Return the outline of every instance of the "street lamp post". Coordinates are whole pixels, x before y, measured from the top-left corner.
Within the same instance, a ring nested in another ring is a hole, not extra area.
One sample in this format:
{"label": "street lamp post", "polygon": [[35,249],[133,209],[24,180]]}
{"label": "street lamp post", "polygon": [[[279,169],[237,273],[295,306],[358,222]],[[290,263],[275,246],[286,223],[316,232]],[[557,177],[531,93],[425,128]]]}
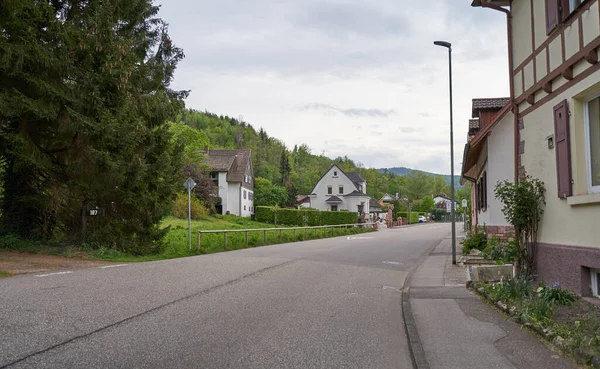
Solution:
{"label": "street lamp post", "polygon": [[456,239],[455,216],[455,207],[454,164],[453,132],[453,118],[452,73],[452,52],[451,43],[444,41],[435,41],[433,45],[445,47],[448,49],[449,61],[449,84],[450,106],[450,139],[451,161],[451,209],[452,231],[452,264],[456,265]]}

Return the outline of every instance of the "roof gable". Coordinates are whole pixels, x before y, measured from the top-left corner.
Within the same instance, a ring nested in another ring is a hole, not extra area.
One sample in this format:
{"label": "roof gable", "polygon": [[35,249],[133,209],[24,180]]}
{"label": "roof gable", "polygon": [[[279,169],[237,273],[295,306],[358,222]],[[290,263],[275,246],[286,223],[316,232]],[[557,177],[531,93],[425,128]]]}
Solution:
{"label": "roof gable", "polygon": [[[310,194],[316,194],[317,189],[323,181],[326,176],[333,171],[337,171],[338,173],[338,177],[342,175],[346,177],[354,186],[357,191],[359,188],[356,182],[350,177],[348,173],[344,172],[340,167],[335,164],[332,164],[332,165],[323,175],[317,182],[313,188],[313,189]],[[364,178],[363,180],[358,173],[354,172],[349,172],[354,174],[353,178],[362,180],[362,182],[364,182]]]}
{"label": "roof gable", "polygon": [[207,156],[206,162],[210,166],[212,171],[227,171],[227,181],[232,182],[243,182],[246,168],[251,167],[251,150],[209,150]]}

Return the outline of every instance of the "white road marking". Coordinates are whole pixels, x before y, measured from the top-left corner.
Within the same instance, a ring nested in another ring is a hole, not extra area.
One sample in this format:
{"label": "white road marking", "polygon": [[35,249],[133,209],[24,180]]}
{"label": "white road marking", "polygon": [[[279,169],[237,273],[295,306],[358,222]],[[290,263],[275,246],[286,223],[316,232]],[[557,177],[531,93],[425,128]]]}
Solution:
{"label": "white road marking", "polygon": [[360,239],[371,239],[374,237],[361,237],[349,236],[348,235],[347,240]]}
{"label": "white road marking", "polygon": [[402,265],[404,264],[400,262],[390,261],[382,261],[382,264],[387,264],[398,265]]}
{"label": "white road marking", "polygon": [[117,265],[108,265],[99,267],[97,267],[101,269],[110,268],[119,267],[129,265],[127,264],[119,264]]}
{"label": "white road marking", "polygon": [[43,274],[37,275],[34,277],[44,277],[56,275],[69,274],[74,272],[71,271],[66,271],[62,272],[58,272]]}

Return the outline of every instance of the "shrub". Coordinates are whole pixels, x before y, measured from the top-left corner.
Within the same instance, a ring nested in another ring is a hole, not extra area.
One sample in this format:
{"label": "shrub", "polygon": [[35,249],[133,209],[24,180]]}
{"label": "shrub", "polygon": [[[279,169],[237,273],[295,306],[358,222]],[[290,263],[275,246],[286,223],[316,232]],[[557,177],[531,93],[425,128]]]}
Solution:
{"label": "shrub", "polygon": [[570,291],[560,288],[559,284],[557,282],[552,286],[539,285],[537,292],[541,298],[548,301],[548,302],[560,305],[572,305],[575,300],[576,296]]}
{"label": "shrub", "polygon": [[351,224],[355,224],[358,219],[357,213],[348,211],[342,212],[310,210],[306,209],[285,209],[273,207],[269,207],[257,206],[255,212],[255,219],[260,222],[273,224],[293,226],[313,226],[328,225]]}
{"label": "shrub", "polygon": [[485,226],[484,227],[476,229],[475,232],[469,231],[466,236],[462,243],[463,245],[462,253],[465,255],[470,254],[471,250],[476,249],[482,251],[484,251],[486,247],[488,242],[487,237],[487,230]]}
{"label": "shrub", "polygon": [[[172,215],[178,218],[183,219],[187,219],[188,215],[188,198],[187,194],[179,193],[177,197],[173,204]],[[190,209],[191,211],[191,218],[195,220],[199,220],[204,219],[208,217],[208,211],[206,208],[196,196],[192,196],[191,199]]]}
{"label": "shrub", "polygon": [[483,251],[484,258],[496,261],[499,264],[503,264],[505,263],[512,264],[515,260],[519,251],[518,243],[512,238],[508,240],[501,240],[495,236],[489,239],[487,245]]}
{"label": "shrub", "polygon": [[19,250],[24,243],[24,242],[19,236],[12,234],[8,234],[0,236],[0,249],[15,250]]}
{"label": "shrub", "polygon": [[421,215],[425,216],[428,214],[421,212],[410,212],[410,219],[408,219],[408,212],[399,212],[397,213],[396,214],[396,218],[399,217],[407,218],[409,224],[418,223],[420,214]]}
{"label": "shrub", "polygon": [[274,224],[275,216],[275,214],[272,207],[262,206],[256,206],[255,208],[255,212],[254,216],[256,221],[265,223]]}

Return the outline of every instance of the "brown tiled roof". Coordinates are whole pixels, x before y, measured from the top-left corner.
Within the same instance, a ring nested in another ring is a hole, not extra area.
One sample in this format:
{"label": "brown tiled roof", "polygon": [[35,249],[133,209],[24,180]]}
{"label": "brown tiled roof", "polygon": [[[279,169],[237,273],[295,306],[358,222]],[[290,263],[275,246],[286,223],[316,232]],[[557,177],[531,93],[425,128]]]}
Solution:
{"label": "brown tiled roof", "polygon": [[498,110],[502,109],[504,106],[510,102],[510,97],[503,97],[501,98],[480,98],[472,99],[472,116],[475,117],[477,116],[477,112],[481,110],[497,109]]}
{"label": "brown tiled roof", "polygon": [[251,150],[209,150],[206,161],[210,166],[212,171],[227,171],[227,181],[232,182],[243,182],[246,169],[251,159]]}
{"label": "brown tiled roof", "polygon": [[479,119],[470,119],[469,122],[469,130],[475,129],[479,129]]}

